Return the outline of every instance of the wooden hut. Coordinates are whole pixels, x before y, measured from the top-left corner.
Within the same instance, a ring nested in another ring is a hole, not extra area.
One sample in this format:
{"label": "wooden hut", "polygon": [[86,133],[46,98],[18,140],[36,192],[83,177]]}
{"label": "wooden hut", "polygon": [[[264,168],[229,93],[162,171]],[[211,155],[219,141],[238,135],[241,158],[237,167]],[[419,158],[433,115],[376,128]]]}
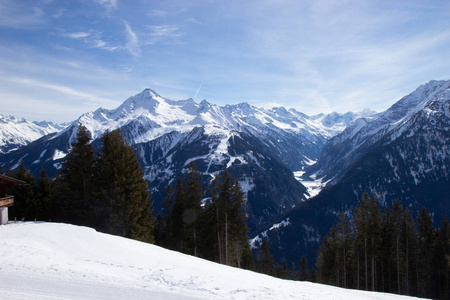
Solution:
{"label": "wooden hut", "polygon": [[8,207],[13,206],[14,202],[14,196],[12,195],[7,195],[7,189],[10,187],[17,185],[22,185],[26,184],[25,182],[0,174],[0,225],[5,225],[8,221]]}

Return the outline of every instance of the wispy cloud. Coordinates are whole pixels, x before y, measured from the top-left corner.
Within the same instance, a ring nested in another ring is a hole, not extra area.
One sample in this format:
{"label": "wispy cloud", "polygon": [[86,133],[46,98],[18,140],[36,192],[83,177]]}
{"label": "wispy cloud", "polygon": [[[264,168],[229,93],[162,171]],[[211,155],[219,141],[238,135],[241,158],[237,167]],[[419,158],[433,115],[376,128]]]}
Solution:
{"label": "wispy cloud", "polygon": [[84,102],[91,102],[96,104],[101,103],[106,103],[112,101],[109,99],[107,99],[90,94],[79,91],[67,86],[50,83],[30,78],[11,78],[10,80],[14,82],[22,84],[26,86],[33,86],[47,89],[55,91],[64,94],[68,96],[76,97]]}
{"label": "wispy cloud", "polygon": [[63,36],[66,37],[78,40],[82,40],[91,48],[96,48],[104,50],[111,52],[113,52],[124,48],[123,46],[117,45],[113,45],[107,41],[103,40],[102,33],[98,31],[93,30],[89,30],[89,31],[82,32],[64,33]]}
{"label": "wispy cloud", "polygon": [[168,37],[173,38],[180,37],[181,35],[179,31],[179,27],[175,25],[157,25],[155,26],[149,26],[149,27],[151,31],[150,35],[156,37]]}
{"label": "wispy cloud", "polygon": [[125,26],[126,38],[127,41],[125,47],[133,56],[138,57],[141,55],[141,51],[139,45],[139,40],[136,34],[131,28],[128,22],[124,21]]}
{"label": "wispy cloud", "polygon": [[64,34],[64,36],[75,39],[83,39],[88,37],[92,35],[92,32],[90,31],[88,32],[76,32]]}

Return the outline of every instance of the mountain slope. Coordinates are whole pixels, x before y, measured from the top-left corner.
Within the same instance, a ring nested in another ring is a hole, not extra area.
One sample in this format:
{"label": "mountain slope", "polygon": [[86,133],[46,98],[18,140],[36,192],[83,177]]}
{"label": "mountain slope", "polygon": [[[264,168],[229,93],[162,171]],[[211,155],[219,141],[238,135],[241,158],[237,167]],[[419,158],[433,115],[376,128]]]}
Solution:
{"label": "mountain slope", "polygon": [[97,232],[89,228],[64,224],[48,223],[11,223],[0,227],[0,292],[2,299],[129,299],[297,299],[374,299],[411,299],[407,297],[380,293],[350,290],[306,282],[298,282],[283,280],[252,272],[221,265],[161,248],[156,246]]}

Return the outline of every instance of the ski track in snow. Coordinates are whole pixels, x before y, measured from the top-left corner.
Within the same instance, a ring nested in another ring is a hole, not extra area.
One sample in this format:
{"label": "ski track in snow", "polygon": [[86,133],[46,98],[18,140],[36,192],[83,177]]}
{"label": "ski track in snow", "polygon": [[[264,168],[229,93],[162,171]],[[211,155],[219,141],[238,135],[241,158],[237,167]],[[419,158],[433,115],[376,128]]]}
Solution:
{"label": "ski track in snow", "polygon": [[0,299],[16,299],[145,299],[320,299],[407,299],[405,297],[388,294],[349,290],[306,282],[283,280],[252,272],[221,265],[144,243],[115,236],[99,233],[89,228],[65,224],[34,222],[22,223],[18,222],[0,226]]}

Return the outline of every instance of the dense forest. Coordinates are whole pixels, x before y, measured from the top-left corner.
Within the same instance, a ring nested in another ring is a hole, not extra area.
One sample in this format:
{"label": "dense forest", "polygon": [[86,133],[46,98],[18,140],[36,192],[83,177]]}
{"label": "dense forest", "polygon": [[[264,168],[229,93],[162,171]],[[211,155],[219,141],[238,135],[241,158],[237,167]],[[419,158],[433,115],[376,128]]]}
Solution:
{"label": "dense forest", "polygon": [[362,201],[351,216],[341,213],[339,223],[331,228],[328,236],[324,237],[317,260],[317,282],[349,288],[394,293],[439,299],[449,299],[449,260],[450,237],[448,217],[445,217],[438,228],[434,228],[432,217],[423,206],[415,221],[413,217],[411,211],[400,204],[399,200],[382,210],[374,198],[364,194]]}

